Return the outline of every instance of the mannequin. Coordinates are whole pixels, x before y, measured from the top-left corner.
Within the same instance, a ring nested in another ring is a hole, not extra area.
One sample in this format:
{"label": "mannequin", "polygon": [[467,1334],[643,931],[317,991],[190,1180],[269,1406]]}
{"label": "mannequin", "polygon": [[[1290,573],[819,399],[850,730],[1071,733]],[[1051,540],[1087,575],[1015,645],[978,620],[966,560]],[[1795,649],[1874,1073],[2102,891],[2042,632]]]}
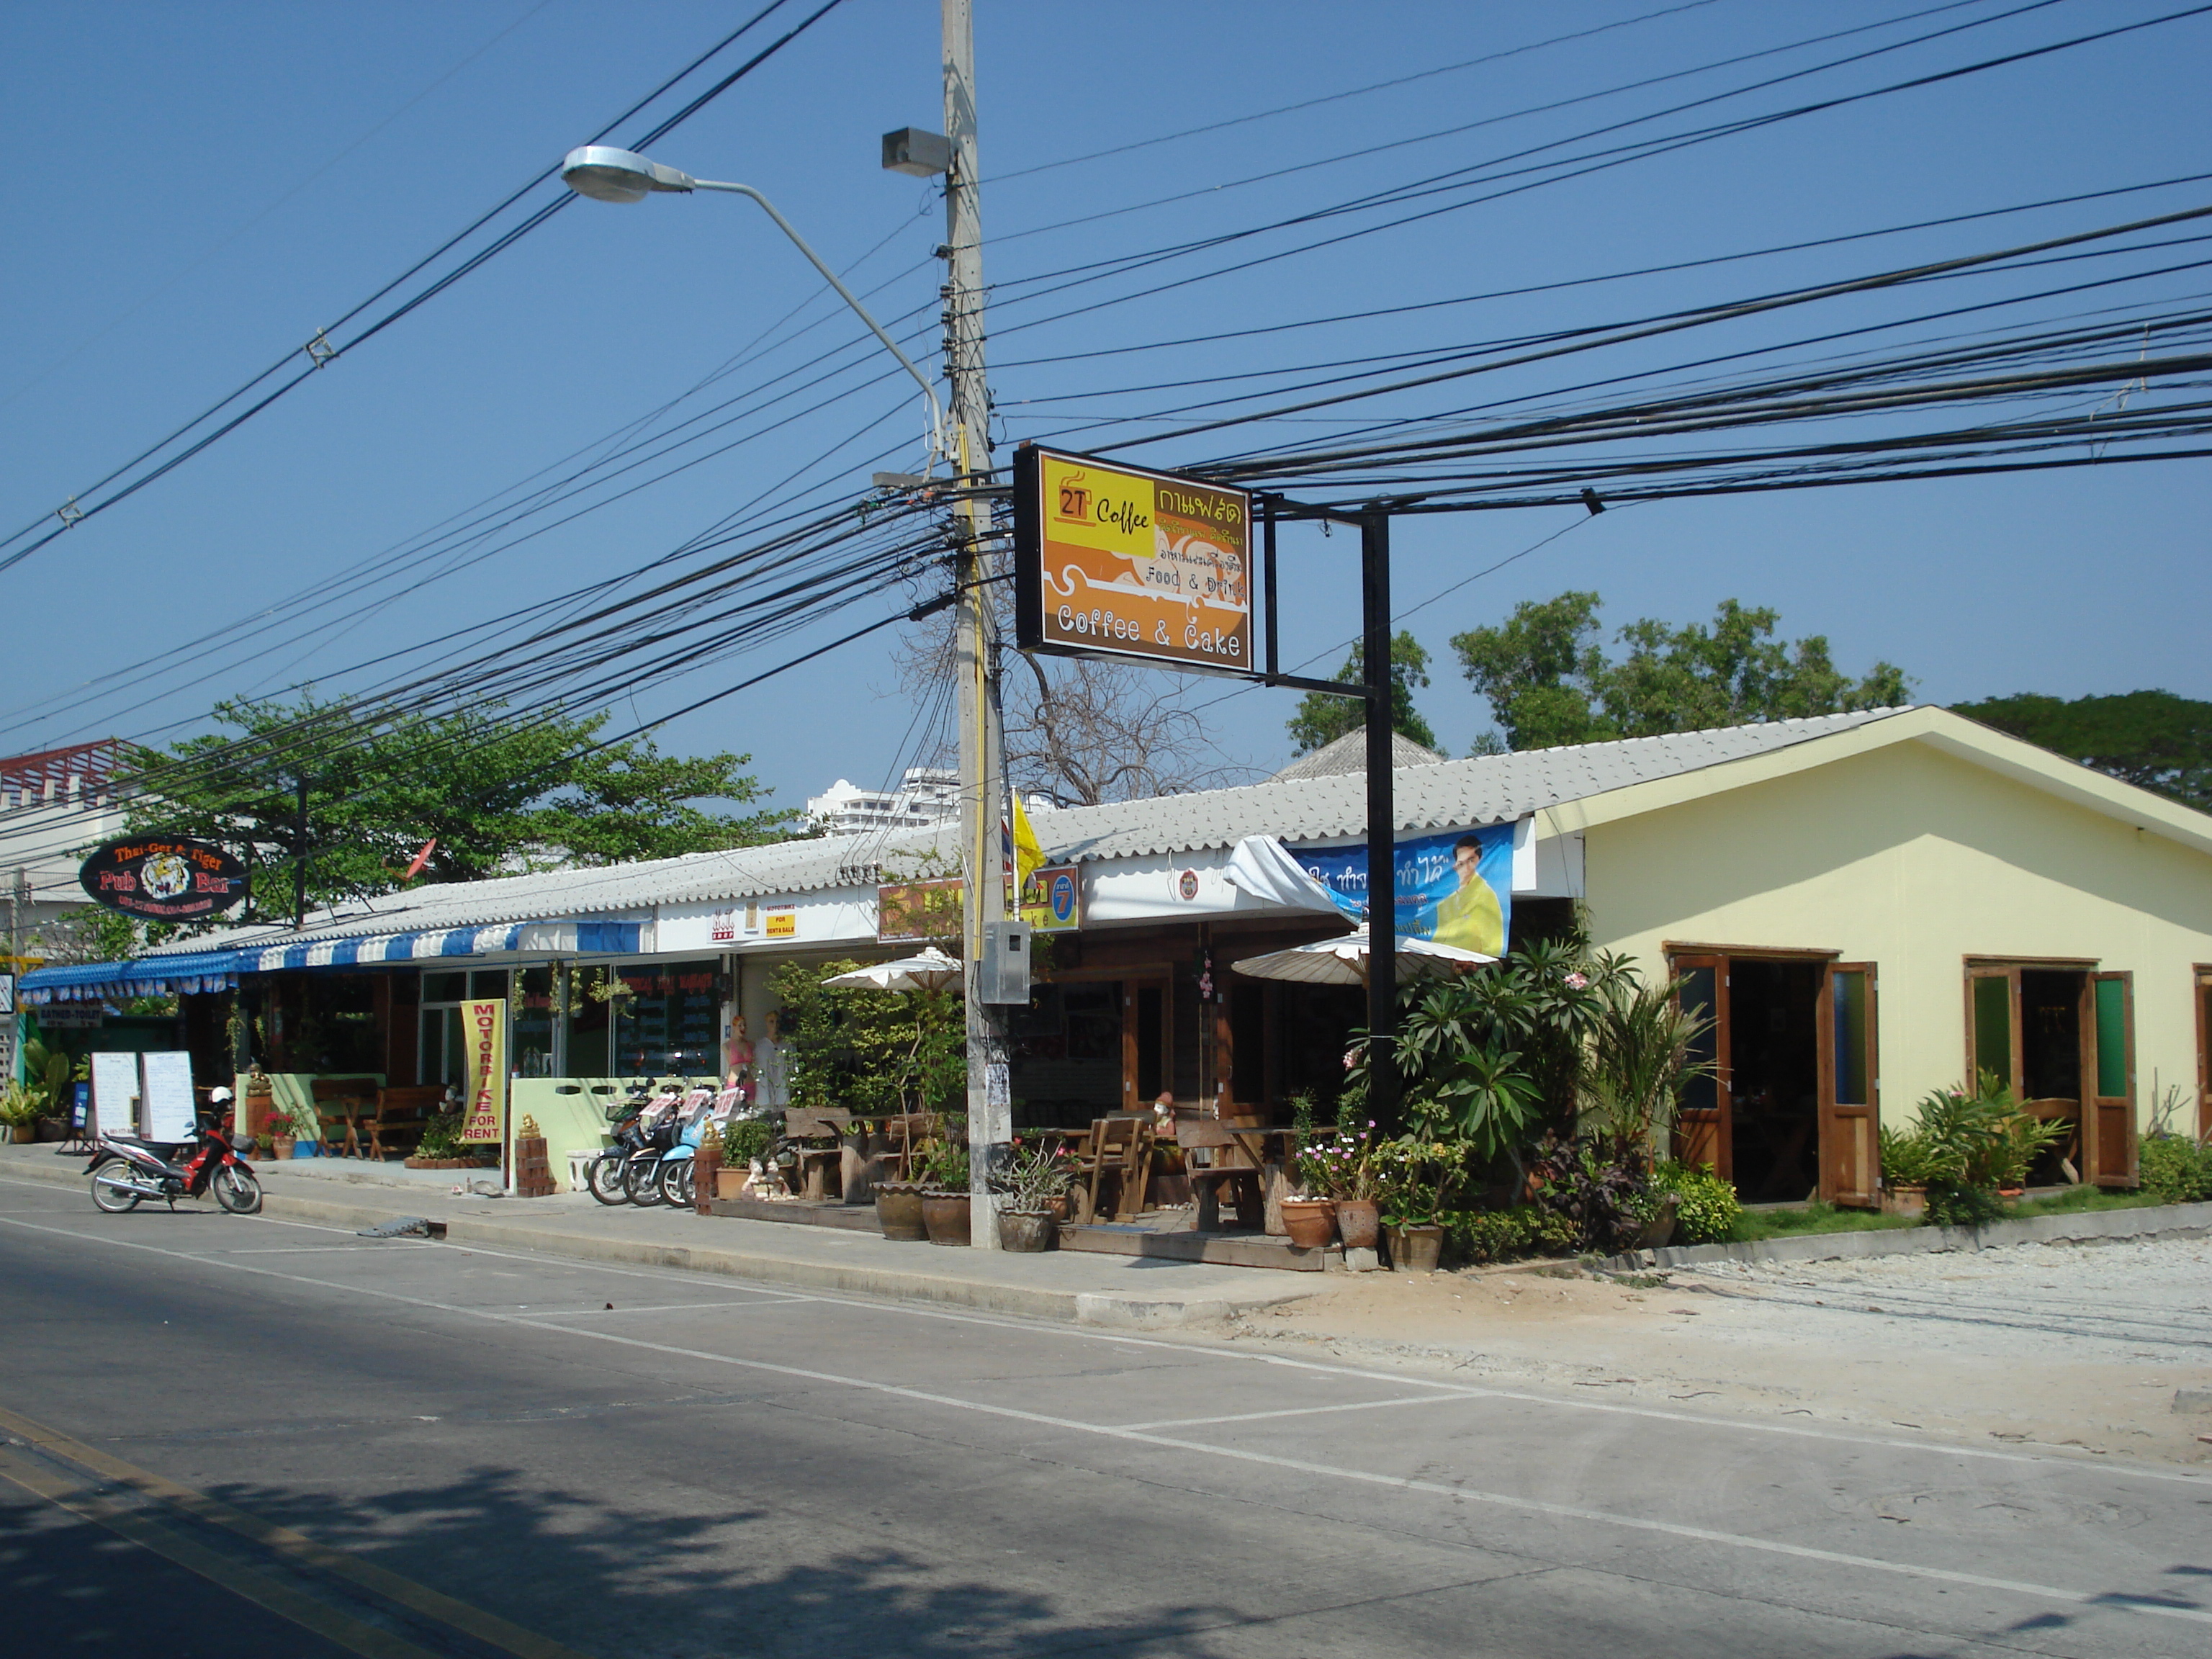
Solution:
{"label": "mannequin", "polygon": [[778,1011],[770,1009],[765,1016],[765,1033],[751,1048],[757,1104],[765,1109],[784,1110],[789,1104],[788,1060]]}

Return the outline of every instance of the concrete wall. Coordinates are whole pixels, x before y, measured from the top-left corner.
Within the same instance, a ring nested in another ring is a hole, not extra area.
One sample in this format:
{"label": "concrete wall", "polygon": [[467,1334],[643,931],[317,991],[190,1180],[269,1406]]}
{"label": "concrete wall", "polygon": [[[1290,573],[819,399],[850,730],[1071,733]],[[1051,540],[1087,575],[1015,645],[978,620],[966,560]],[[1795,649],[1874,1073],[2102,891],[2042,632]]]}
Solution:
{"label": "concrete wall", "polygon": [[1887,1121],[1905,1121],[1924,1093],[1962,1080],[1966,1066],[1963,973],[1966,956],[2083,958],[2134,974],[2137,1113],[2146,1121],[2156,1079],[2194,1092],[2197,1066],[2193,964],[2212,962],[2212,858],[2158,835],[2065,801],[1921,743],[1908,741],[1615,822],[1592,823],[1585,831],[1587,896],[1595,943],[1661,968],[1665,942],[1823,949],[1878,964],[1879,1085]]}

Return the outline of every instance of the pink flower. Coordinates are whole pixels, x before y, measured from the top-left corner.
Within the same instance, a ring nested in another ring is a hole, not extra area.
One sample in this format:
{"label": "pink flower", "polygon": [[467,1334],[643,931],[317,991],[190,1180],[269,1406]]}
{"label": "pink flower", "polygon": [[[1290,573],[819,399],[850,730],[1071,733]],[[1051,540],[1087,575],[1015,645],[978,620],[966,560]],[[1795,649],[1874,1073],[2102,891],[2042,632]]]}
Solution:
{"label": "pink flower", "polygon": [[1567,974],[1565,981],[1568,988],[1576,990],[1586,988],[1589,981],[1587,976],[1578,971]]}

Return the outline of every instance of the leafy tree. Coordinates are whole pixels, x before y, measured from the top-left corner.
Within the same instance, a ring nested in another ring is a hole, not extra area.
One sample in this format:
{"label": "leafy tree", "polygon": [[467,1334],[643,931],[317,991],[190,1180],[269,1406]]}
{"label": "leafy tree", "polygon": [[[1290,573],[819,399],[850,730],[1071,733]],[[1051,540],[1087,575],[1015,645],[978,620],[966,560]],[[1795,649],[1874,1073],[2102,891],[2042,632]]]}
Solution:
{"label": "leafy tree", "polygon": [[141,750],[124,775],[142,792],[129,817],[132,831],[196,835],[249,853],[256,874],[255,915],[288,915],[292,905],[298,778],[307,778],[308,897],[315,905],[397,890],[418,849],[435,837],[421,878],[443,883],[572,865],[599,865],[755,844],[775,836],[792,815],[770,810],[736,817],[702,810],[695,801],[756,802],[763,793],[740,755],[670,757],[645,739],[592,748],[609,716],[550,717],[520,728],[501,722],[496,702],[441,715],[402,715],[343,701],[318,703],[311,694],[295,706],[237,700],[217,704],[214,714],[234,731],[185,739],[167,753]]}
{"label": "leafy tree", "polygon": [[2212,811],[2212,702],[2189,699],[2163,690],[2151,690],[2111,696],[2088,696],[2070,701],[2029,693],[1954,705],[1954,711],[2069,757],[2132,784],[2162,793],[2200,811]]}
{"label": "leafy tree", "polygon": [[[1430,655],[1409,631],[1400,631],[1392,641],[1392,724],[1396,733],[1432,749],[1437,745],[1434,732],[1413,705],[1413,690],[1428,686]],[[1309,692],[1301,701],[1287,725],[1297,754],[1306,754],[1326,745],[1364,724],[1365,705],[1358,700]],[[1356,646],[1334,678],[1342,684],[1358,684],[1364,677],[1364,645]]]}
{"label": "leafy tree", "polygon": [[1773,637],[1779,612],[1724,599],[1711,623],[1674,627],[1657,619],[1642,618],[1617,630],[1626,654],[1612,659],[1600,644],[1599,594],[1571,591],[1548,601],[1522,603],[1506,623],[1458,634],[1451,641],[1470,684],[1489,701],[1507,745],[1517,750],[1638,737],[1893,705],[1907,701],[1910,684],[1901,670],[1884,661],[1856,682],[1834,667],[1826,636],[1811,635],[1791,644]]}

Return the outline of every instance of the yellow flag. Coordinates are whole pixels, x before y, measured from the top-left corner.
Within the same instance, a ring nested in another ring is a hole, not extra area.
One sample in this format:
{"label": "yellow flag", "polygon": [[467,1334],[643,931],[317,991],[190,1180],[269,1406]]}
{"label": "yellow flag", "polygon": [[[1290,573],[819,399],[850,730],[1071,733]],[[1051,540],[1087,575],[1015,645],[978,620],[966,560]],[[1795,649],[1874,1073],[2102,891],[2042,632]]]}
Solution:
{"label": "yellow flag", "polygon": [[1012,810],[1016,870],[1016,891],[1018,895],[1025,890],[1029,878],[1047,862],[1039,842],[1024,809],[1018,792],[1012,792]]}

